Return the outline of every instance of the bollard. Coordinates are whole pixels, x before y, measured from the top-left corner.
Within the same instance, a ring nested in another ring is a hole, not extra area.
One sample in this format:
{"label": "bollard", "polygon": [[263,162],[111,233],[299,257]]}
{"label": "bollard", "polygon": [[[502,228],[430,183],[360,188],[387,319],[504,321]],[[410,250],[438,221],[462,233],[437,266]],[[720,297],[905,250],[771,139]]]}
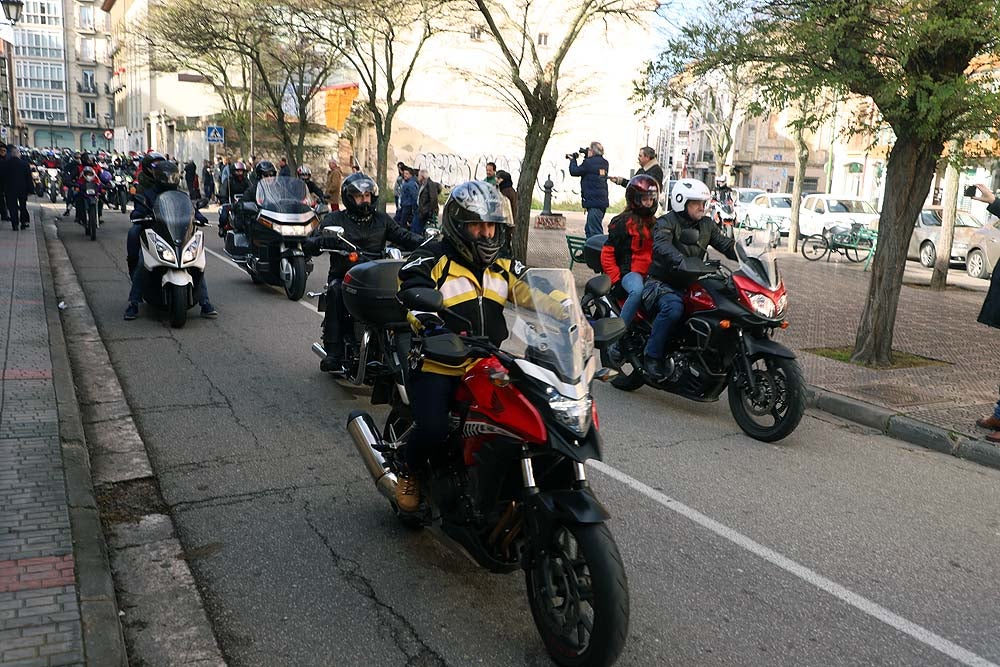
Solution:
{"label": "bollard", "polygon": [[543,185],[543,190],[544,194],[543,201],[543,207],[541,213],[542,216],[552,216],[551,207],[551,194],[555,184],[551,180],[550,175],[547,175],[547,179]]}

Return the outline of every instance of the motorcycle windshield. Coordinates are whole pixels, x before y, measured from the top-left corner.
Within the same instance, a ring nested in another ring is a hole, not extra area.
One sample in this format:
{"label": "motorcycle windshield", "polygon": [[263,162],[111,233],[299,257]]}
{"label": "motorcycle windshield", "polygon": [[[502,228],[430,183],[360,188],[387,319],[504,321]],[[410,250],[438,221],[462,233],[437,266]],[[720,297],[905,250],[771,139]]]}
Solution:
{"label": "motorcycle windshield", "polygon": [[304,213],[312,211],[307,202],[308,198],[308,191],[306,185],[301,179],[283,176],[264,178],[258,185],[257,202],[262,209],[279,213]]}
{"label": "motorcycle windshield", "polygon": [[[735,247],[740,269],[747,276],[762,286],[774,291],[781,284],[781,280],[776,259],[769,245],[761,242],[757,235],[749,235],[737,241]],[[768,235],[760,233],[761,238]]]}
{"label": "motorcycle windshield", "polygon": [[156,199],[153,208],[154,217],[166,227],[171,236],[171,241],[176,242],[186,240],[188,230],[194,218],[194,208],[189,196],[182,192],[174,190],[161,193]]}
{"label": "motorcycle windshield", "polygon": [[529,269],[513,288],[511,299],[514,305],[505,309],[510,335],[502,348],[533,365],[554,373],[559,382],[551,383],[564,395],[578,395],[586,392],[594,372],[593,354],[594,350],[593,330],[583,314],[577,296],[573,274],[567,269],[538,269]]}

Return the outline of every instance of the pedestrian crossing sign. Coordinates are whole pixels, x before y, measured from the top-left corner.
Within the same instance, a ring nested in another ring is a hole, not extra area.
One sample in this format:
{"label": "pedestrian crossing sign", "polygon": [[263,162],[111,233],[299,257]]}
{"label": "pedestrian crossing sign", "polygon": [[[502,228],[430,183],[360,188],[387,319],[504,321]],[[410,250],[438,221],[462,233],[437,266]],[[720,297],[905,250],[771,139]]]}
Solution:
{"label": "pedestrian crossing sign", "polygon": [[207,142],[210,144],[224,144],[225,140],[224,135],[224,128],[220,126],[207,126]]}

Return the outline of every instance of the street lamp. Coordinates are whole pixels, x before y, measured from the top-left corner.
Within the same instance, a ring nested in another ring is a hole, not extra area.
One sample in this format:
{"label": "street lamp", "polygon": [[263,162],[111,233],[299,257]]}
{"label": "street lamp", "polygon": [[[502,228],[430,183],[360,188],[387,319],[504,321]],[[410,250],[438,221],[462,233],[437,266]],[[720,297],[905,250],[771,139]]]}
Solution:
{"label": "street lamp", "polygon": [[5,17],[12,26],[17,23],[20,17],[24,4],[23,0],[0,0]]}
{"label": "street lamp", "polygon": [[46,113],[45,117],[49,124],[50,132],[50,149],[55,150],[54,141],[54,136],[53,125],[54,117],[52,113]]}
{"label": "street lamp", "polygon": [[111,148],[111,141],[110,137],[108,133],[112,131],[111,122],[111,113],[105,113],[104,116],[106,132],[105,133],[105,137],[107,144],[107,149],[110,154]]}

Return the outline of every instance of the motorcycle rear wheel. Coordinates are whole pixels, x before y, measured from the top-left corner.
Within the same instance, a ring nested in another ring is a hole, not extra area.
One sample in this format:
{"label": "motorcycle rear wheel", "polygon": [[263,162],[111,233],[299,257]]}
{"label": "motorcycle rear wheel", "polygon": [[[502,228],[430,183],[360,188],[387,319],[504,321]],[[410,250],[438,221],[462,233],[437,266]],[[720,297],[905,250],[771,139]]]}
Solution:
{"label": "motorcycle rear wheel", "polygon": [[805,387],[801,370],[796,360],[774,357],[763,357],[752,362],[756,389],[750,393],[741,375],[737,375],[727,389],[730,408],[736,422],[747,435],[762,442],[774,442],[789,436],[799,423],[805,410]]}
{"label": "motorcycle rear wheel", "polygon": [[609,529],[603,524],[571,525],[555,524],[546,545],[537,545],[531,566],[526,569],[526,588],[533,619],[552,660],[562,667],[595,667],[613,664],[623,649],[628,634],[629,618],[629,590],[621,556]]}

